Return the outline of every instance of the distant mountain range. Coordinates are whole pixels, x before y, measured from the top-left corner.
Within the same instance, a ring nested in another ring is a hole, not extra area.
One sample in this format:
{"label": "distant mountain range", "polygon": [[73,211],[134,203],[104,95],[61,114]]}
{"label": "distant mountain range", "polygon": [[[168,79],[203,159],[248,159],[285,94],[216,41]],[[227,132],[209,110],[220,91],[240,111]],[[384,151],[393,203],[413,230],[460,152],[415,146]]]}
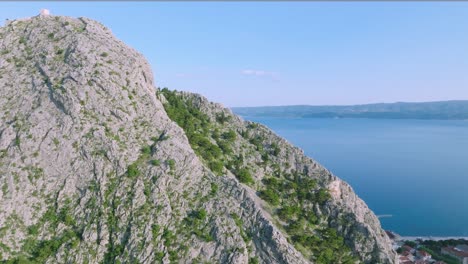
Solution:
{"label": "distant mountain range", "polygon": [[232,108],[233,112],[241,116],[258,117],[275,117],[298,118],[364,118],[387,119],[427,119],[450,120],[463,120],[468,119],[468,100],[454,100],[452,101],[445,101],[412,103],[407,102],[387,103],[383,103],[356,105],[341,106],[335,105],[314,106],[310,105],[276,106],[250,107],[236,107]]}

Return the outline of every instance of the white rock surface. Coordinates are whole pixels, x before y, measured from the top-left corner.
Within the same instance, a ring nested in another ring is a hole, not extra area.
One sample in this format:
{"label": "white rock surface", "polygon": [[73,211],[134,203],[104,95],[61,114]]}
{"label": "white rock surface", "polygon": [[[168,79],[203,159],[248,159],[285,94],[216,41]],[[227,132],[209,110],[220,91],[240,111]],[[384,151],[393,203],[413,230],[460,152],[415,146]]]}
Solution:
{"label": "white rock surface", "polygon": [[[284,233],[277,228],[254,191],[237,181],[231,173],[226,177],[216,176],[204,166],[191,147],[183,130],[167,116],[162,103],[164,98],[156,96],[151,69],[144,57],[115,38],[109,30],[99,23],[90,19],[53,16],[41,11],[41,16],[23,20],[12,21],[0,29],[0,150],[0,260],[31,258],[48,263],[154,263],[163,262],[194,263],[198,262],[233,263],[246,263],[256,258],[262,263],[310,263],[289,242]],[[350,219],[349,226],[360,230],[342,232],[365,262],[376,260],[386,263],[394,263],[392,251],[376,217],[348,186],[267,129],[261,128],[262,133],[268,134],[292,155],[280,157],[297,166],[308,166],[314,169],[309,172],[325,184],[334,181],[333,188],[342,192],[324,208],[329,219],[348,212]],[[229,111],[198,96],[186,94],[200,100],[200,108],[209,114],[213,111]],[[205,210],[207,216],[190,224],[191,214]],[[242,127],[247,124],[235,116],[234,124]],[[357,233],[368,236],[361,242],[354,238]],[[241,226],[233,220],[233,213],[242,219]],[[219,187],[216,193],[211,192],[212,183]],[[143,154],[142,148],[150,146],[150,153]],[[256,176],[260,180],[265,174],[259,170]],[[156,159],[160,165],[151,165]]]}

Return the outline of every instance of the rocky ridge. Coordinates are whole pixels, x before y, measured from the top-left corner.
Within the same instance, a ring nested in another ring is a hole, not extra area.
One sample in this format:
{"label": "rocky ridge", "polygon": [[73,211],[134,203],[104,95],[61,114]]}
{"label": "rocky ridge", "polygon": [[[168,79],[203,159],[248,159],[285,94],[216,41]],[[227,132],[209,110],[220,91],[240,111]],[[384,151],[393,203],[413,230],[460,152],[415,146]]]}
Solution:
{"label": "rocky ridge", "polygon": [[[392,263],[396,260],[390,241],[380,226],[379,220],[361,199],[357,196],[349,185],[338,178],[319,164],[306,156],[301,149],[295,147],[263,125],[243,120],[221,105],[210,102],[202,96],[185,92],[171,92],[164,89],[159,93],[167,95],[163,98],[163,103],[168,96],[177,97],[187,108],[198,109],[206,116],[211,127],[207,136],[210,141],[221,147],[223,153],[222,157],[225,169],[220,174],[237,178],[255,190],[263,200],[271,201],[261,204],[263,209],[270,215],[270,219],[287,234],[290,242],[298,247],[304,255],[317,260],[317,254],[321,255],[328,249],[334,249],[332,254],[336,256],[342,248],[335,245],[336,241],[324,240],[327,235],[320,237],[316,244],[324,244],[323,248],[311,246],[312,251],[303,248],[309,243],[300,243],[302,237],[297,234],[302,232],[311,237],[314,232],[308,233],[307,224],[301,223],[305,218],[312,223],[313,229],[335,230],[344,240],[344,244],[356,254],[360,260],[370,263]],[[287,189],[290,183],[298,180],[301,185],[309,184],[303,179],[310,179],[316,183],[309,188],[313,191],[305,194],[305,199],[291,198],[291,196],[304,191],[299,188]],[[279,199],[276,205],[269,195],[261,194],[271,186],[272,179],[283,184],[276,184],[272,186],[274,192],[280,192]],[[231,132],[235,132],[235,140],[225,150],[226,136]],[[317,196],[323,189],[329,193],[329,198],[324,201],[320,201]],[[286,214],[281,212],[295,207],[297,204],[301,204],[300,213],[296,212]],[[332,258],[320,263],[330,263],[343,262],[343,258]],[[302,224],[298,233],[290,232],[291,225]],[[252,178],[251,182],[242,178],[244,167]],[[191,140],[190,132],[185,129],[186,133]],[[208,167],[211,163],[205,159],[205,163]],[[197,144],[191,144],[194,149],[198,148]],[[307,217],[299,217],[303,213]],[[242,160],[241,165],[235,164]],[[172,111],[167,111],[170,117]],[[314,222],[310,220],[317,217]],[[185,128],[184,124],[180,126]]]}
{"label": "rocky ridge", "polygon": [[[55,16],[38,16],[29,19],[10,21],[0,29],[0,167],[0,260],[36,263],[167,263],[171,262],[186,263],[208,262],[227,263],[300,263],[321,262],[314,250],[292,241],[292,237],[276,214],[277,208],[267,202],[261,194],[267,180],[276,170],[282,175],[299,173],[298,179],[314,179],[314,191],[330,194],[316,204],[306,203],[318,217],[313,226],[334,229],[348,251],[342,254],[367,263],[395,263],[395,255],[376,217],[345,183],[263,126],[247,123],[223,107],[194,94],[155,90],[151,69],[143,56],[115,38],[109,30],[99,23],[90,19]],[[192,130],[179,124],[176,116],[169,110],[174,101],[189,112],[195,106],[201,110],[197,118],[210,121],[208,141],[222,149],[211,156],[205,156],[202,148],[195,148]],[[218,130],[222,135],[232,130],[221,142],[211,133]],[[273,142],[278,142],[272,154],[263,150],[271,148]],[[261,135],[262,141],[252,140],[252,135]],[[242,154],[243,162],[233,161]],[[245,183],[245,174],[251,178]]]}

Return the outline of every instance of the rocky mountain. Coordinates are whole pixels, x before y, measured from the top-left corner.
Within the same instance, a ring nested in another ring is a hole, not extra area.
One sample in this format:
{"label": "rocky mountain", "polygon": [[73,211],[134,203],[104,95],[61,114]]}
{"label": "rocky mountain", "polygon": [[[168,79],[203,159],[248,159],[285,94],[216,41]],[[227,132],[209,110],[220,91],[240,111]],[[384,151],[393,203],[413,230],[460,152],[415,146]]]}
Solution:
{"label": "rocky mountain", "polygon": [[27,19],[10,21],[0,29],[0,177],[0,261],[7,263],[396,263],[396,256],[375,215],[353,191],[351,187],[264,126],[244,121],[223,106],[209,102],[199,95],[155,88],[151,69],[142,55],[115,38],[109,30],[99,23],[86,18],[70,18],[45,14]]}

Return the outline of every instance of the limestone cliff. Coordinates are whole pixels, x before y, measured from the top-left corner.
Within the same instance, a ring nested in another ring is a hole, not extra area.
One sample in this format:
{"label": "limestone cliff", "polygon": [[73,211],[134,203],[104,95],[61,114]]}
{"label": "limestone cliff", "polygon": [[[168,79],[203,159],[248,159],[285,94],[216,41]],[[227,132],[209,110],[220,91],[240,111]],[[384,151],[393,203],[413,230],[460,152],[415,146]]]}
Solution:
{"label": "limestone cliff", "polygon": [[[11,21],[0,29],[0,204],[0,260],[39,263],[259,263],[325,263],[331,259],[340,262],[394,263],[395,255],[376,217],[346,184],[265,127],[243,121],[228,110],[197,95],[155,89],[150,68],[144,57],[118,40],[101,24],[90,19],[53,16],[39,16],[23,20]],[[287,206],[295,208],[286,220],[282,213]],[[269,190],[277,186],[279,197],[270,197]],[[291,225],[296,229],[303,229],[306,236],[298,237]],[[324,250],[320,245],[329,247],[333,255],[322,254]],[[181,121],[180,116],[191,117],[190,122]],[[299,188],[305,184],[311,189]]]}

